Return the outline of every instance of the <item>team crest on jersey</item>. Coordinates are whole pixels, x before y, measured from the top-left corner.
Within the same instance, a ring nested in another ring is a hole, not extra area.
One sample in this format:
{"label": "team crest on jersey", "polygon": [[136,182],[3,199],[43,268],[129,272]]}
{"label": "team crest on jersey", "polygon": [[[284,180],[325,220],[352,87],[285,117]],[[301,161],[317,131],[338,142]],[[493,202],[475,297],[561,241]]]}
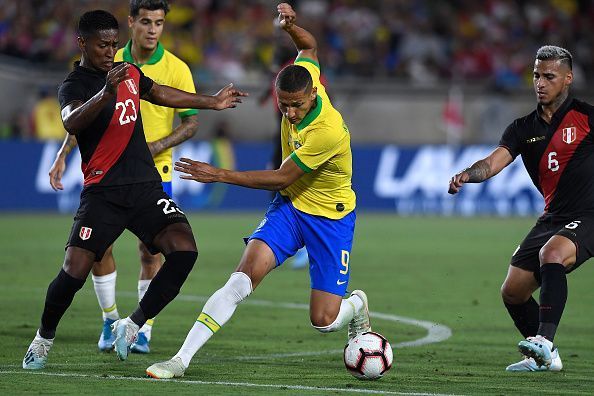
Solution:
{"label": "team crest on jersey", "polygon": [[576,131],[576,127],[570,127],[568,128],[563,128],[562,133],[563,131],[563,134],[562,139],[565,143],[570,144],[576,140],[576,135],[577,135]]}
{"label": "team crest on jersey", "polygon": [[135,83],[133,79],[129,79],[124,81],[128,89],[133,95],[137,95],[138,94],[138,90]]}
{"label": "team crest on jersey", "polygon": [[92,229],[93,228],[86,227],[82,226],[79,233],[79,237],[83,240],[87,240],[91,237]]}

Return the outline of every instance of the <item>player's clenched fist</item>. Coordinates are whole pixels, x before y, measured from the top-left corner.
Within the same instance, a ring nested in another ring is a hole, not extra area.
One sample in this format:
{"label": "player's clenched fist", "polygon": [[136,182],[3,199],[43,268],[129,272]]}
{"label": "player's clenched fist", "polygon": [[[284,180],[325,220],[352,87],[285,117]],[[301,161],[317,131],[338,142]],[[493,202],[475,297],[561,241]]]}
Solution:
{"label": "player's clenched fist", "polygon": [[277,7],[279,14],[279,23],[282,29],[287,29],[292,27],[296,20],[296,13],[289,4],[285,3],[280,3]]}
{"label": "player's clenched fist", "polygon": [[454,194],[458,193],[463,184],[467,182],[469,178],[469,176],[467,172],[463,171],[452,177],[449,184],[449,188],[448,193],[450,194]]}

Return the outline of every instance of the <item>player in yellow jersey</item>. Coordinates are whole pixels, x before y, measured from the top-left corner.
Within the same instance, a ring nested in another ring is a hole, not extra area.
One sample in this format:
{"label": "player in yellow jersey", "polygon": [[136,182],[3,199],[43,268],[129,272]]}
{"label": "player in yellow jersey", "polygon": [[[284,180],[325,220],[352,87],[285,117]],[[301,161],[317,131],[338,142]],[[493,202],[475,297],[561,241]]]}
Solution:
{"label": "player in yellow jersey", "polygon": [[194,355],[231,317],[239,303],[249,296],[267,274],[305,245],[309,253],[311,286],[310,305],[310,319],[313,327],[323,333],[336,331],[349,324],[348,338],[370,330],[367,298],[364,292],[355,289],[348,298],[343,299],[350,276],[350,255],[355,224],[355,194],[351,187],[352,163],[349,131],[341,115],[332,105],[321,82],[316,40],[310,33],[295,24],[296,14],[288,4],[282,3],[277,6],[281,26],[291,37],[299,52],[295,63],[280,70],[275,83],[278,106],[282,113],[281,132],[283,162],[277,170],[233,171],[216,168],[204,163],[183,158],[176,164],[175,169],[186,174],[181,178],[203,182],[221,182],[253,188],[280,191],[271,204],[263,220],[248,240],[246,248],[237,268],[225,285],[210,297],[177,354],[171,360],[151,365],[146,371],[149,376],[156,378],[182,377]]}
{"label": "player in yellow jersey", "polygon": [[[170,9],[166,0],[131,0],[128,21],[132,39],[116,53],[114,62],[125,61],[139,66],[144,74],[159,84],[166,85],[188,92],[196,93],[195,87],[189,67],[181,60],[164,48],[159,41],[164,26],[165,16]],[[161,176],[164,191],[172,197],[171,175],[172,171],[172,148],[190,138],[196,133],[198,126],[196,109],[176,109],[155,105],[143,100],[141,104],[142,120],[146,138],[157,169]],[[119,318],[115,297],[116,271],[114,257],[110,246],[100,262],[96,262],[92,270],[92,277],[99,304],[103,312],[103,327],[98,344],[100,350],[107,351],[112,349],[115,336],[111,329],[111,324]],[[138,242],[141,266],[138,284],[138,299],[142,299],[152,280],[161,267],[162,263],[161,255],[152,255],[141,241]],[[65,169],[65,159],[77,142],[73,135],[68,135],[58,154],[50,173],[50,183],[54,189],[63,189],[60,180]],[[153,322],[151,318],[140,330],[137,341],[131,346],[131,352],[148,353]],[[174,118],[176,111],[181,119],[180,125],[172,130]]]}

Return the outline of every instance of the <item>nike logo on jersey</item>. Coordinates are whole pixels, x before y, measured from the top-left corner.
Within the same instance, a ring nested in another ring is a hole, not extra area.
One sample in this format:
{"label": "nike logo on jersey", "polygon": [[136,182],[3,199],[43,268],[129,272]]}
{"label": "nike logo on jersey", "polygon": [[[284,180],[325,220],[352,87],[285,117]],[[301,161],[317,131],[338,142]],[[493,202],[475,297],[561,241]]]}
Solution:
{"label": "nike logo on jersey", "polygon": [[337,280],[336,284],[339,285],[339,286],[344,284],[348,282],[347,281],[343,281]]}

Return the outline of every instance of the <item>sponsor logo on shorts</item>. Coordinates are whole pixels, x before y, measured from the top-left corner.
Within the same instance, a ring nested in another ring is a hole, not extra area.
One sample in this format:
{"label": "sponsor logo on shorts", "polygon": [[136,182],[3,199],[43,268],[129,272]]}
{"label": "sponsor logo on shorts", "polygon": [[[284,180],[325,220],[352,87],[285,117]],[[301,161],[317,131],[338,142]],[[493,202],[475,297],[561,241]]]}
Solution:
{"label": "sponsor logo on shorts", "polygon": [[83,240],[87,240],[91,237],[92,229],[93,228],[86,227],[82,226],[79,233],[79,237]]}
{"label": "sponsor logo on shorts", "polygon": [[346,280],[344,281],[337,280],[336,284],[339,285],[339,286],[344,284],[348,282]]}

